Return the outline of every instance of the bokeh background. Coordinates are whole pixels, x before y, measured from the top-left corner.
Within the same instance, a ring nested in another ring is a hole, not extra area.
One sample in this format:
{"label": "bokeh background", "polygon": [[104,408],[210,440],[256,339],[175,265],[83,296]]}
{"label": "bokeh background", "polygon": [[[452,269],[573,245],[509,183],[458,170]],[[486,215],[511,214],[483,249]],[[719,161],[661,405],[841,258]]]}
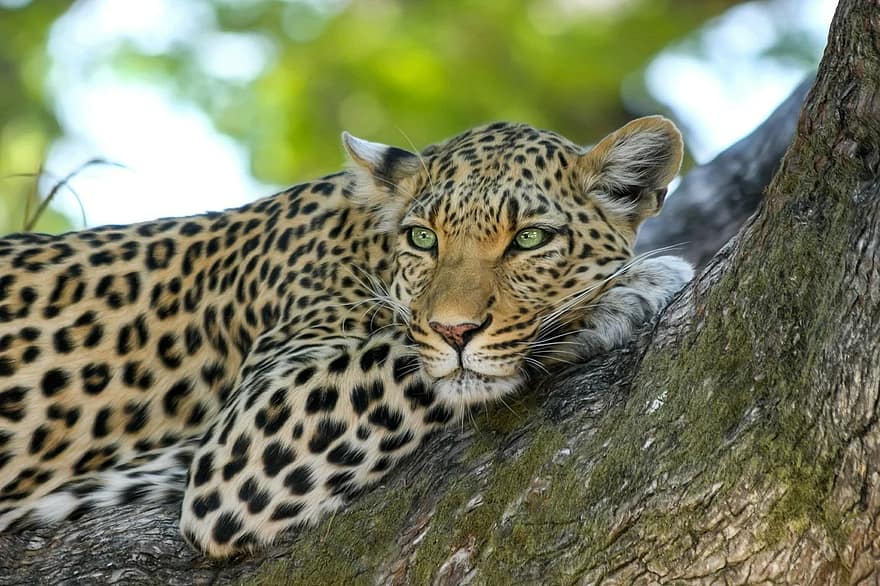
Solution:
{"label": "bokeh background", "polygon": [[[634,116],[659,112],[676,119],[686,135],[689,165],[706,161],[761,122],[819,60],[836,3],[832,0],[529,0],[514,1],[389,0],[0,0],[0,235],[26,228],[54,232],[108,223],[123,223],[235,206],[267,194],[280,187],[338,170],[344,161],[338,138],[343,128],[361,137],[415,149],[486,121],[508,119],[550,128],[587,145]],[[41,201],[52,195],[49,207],[32,223]]]}

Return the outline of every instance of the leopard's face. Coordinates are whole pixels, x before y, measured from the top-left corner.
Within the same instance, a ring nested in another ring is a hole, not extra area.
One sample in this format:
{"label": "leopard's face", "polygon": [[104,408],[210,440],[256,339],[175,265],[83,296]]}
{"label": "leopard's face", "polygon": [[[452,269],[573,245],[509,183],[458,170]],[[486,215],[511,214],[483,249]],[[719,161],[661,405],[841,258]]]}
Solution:
{"label": "leopard's face", "polygon": [[388,289],[395,304],[404,309],[409,332],[428,375],[436,380],[435,390],[451,400],[469,403],[491,400],[519,387],[529,367],[544,368],[549,361],[572,362],[578,351],[565,339],[630,258],[638,223],[659,210],[666,186],[680,165],[681,147],[678,132],[665,118],[648,118],[631,123],[591,149],[581,148],[558,135],[523,125],[499,124],[476,129],[416,155],[354,139],[347,142],[354,161],[362,163],[373,155],[373,165],[366,165],[388,197],[381,207],[387,229],[396,234],[392,280]]}
{"label": "leopard's face", "polygon": [[[428,374],[437,380],[435,387],[439,393],[452,393],[469,402],[508,392],[518,386],[526,366],[550,353],[537,351],[543,323],[548,334],[551,322],[562,328],[576,313],[564,311],[564,300],[580,293],[584,305],[599,292],[605,278],[628,257],[629,240],[619,232],[607,231],[615,250],[601,252],[602,265],[587,243],[590,223],[574,223],[563,202],[554,202],[535,185],[522,186],[523,197],[504,197],[505,190],[478,193],[466,188],[453,193],[456,211],[440,206],[431,214],[425,205],[414,205],[402,219],[397,241],[396,262],[392,291],[410,310],[409,331]],[[561,310],[559,321],[548,320],[555,308]],[[493,209],[499,212],[497,217],[487,212]]]}

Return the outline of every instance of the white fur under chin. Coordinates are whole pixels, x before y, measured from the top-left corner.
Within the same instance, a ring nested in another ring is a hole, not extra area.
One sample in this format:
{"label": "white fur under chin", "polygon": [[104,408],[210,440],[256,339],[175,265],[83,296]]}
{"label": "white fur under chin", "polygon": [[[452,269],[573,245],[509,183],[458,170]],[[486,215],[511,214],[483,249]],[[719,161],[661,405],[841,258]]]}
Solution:
{"label": "white fur under chin", "polygon": [[508,377],[486,377],[475,373],[463,372],[454,377],[450,377],[438,380],[434,383],[434,389],[440,399],[451,404],[458,404],[462,406],[470,406],[496,400],[520,389],[524,381],[524,377],[519,374]]}

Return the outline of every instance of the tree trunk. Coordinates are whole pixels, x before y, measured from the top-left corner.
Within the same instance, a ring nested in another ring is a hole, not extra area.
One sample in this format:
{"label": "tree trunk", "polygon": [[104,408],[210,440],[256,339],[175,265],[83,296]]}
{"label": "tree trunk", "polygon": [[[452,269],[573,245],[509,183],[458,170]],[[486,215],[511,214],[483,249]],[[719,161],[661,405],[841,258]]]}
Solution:
{"label": "tree trunk", "polygon": [[876,583],[880,578],[880,343],[880,93],[880,30],[878,1],[841,0],[831,31],[829,45],[790,149],[756,216],[673,303],[656,326],[628,347],[574,369],[525,394],[509,408],[498,407],[436,437],[373,492],[344,512],[266,552],[222,565],[197,558],[177,537],[175,508],[129,508],[53,528],[3,537],[0,543],[0,583],[301,583],[307,584],[716,583]]}

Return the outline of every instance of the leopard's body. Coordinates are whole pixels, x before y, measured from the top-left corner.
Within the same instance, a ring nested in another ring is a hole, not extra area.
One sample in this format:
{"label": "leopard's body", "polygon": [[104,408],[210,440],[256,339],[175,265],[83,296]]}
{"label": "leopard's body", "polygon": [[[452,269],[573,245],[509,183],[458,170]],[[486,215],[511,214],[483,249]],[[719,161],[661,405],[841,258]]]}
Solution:
{"label": "leopard's body", "polygon": [[[288,528],[315,520],[379,479],[431,431],[460,417],[470,405],[493,400],[519,387],[528,364],[586,356],[624,341],[632,329],[651,317],[690,276],[689,266],[667,256],[631,263],[631,248],[639,222],[659,209],[665,187],[680,165],[680,139],[669,121],[653,117],[634,122],[587,150],[553,133],[506,122],[478,128],[416,154],[346,136],[353,169],[309,182],[234,210],[53,236],[28,234],[0,238],[0,528],[58,520],[119,502],[183,498],[181,529],[185,539],[210,555],[222,556],[271,540]],[[527,237],[544,237],[537,247],[513,245]]]}

